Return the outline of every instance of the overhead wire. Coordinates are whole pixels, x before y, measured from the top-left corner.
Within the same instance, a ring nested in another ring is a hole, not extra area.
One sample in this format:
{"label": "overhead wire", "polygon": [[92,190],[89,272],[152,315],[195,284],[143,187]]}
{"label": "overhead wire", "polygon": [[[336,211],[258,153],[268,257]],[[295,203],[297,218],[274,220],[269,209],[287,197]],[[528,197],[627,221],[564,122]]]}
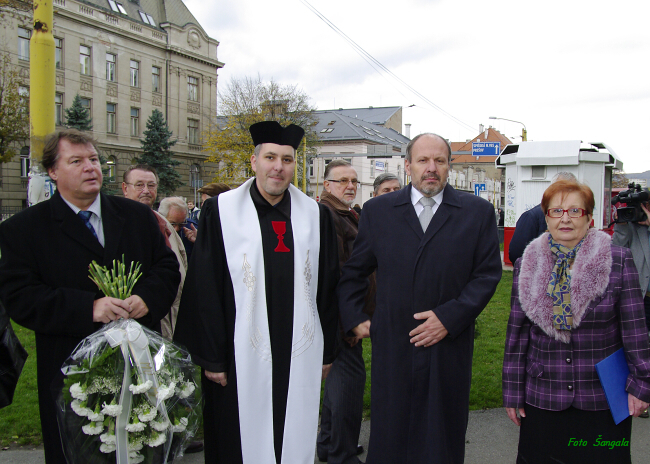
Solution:
{"label": "overhead wire", "polygon": [[[385,79],[390,82],[382,73],[382,71],[405,87],[411,92],[433,108],[465,128],[470,131],[475,132],[475,128],[445,110],[425,96],[403,80],[380,62],[358,44],[328,19],[306,0],[299,0],[304,5],[337,34],[347,42],[364,60],[370,64],[373,69]],[[400,94],[404,95],[400,90],[396,88]]]}

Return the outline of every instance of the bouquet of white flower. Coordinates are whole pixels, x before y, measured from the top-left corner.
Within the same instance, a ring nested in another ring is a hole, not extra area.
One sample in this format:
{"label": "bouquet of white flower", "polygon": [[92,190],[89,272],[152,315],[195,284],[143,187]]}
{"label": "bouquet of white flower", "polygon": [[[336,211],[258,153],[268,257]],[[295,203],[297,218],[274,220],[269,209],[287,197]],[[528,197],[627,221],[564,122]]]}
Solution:
{"label": "bouquet of white flower", "polygon": [[[181,456],[184,448],[196,431],[201,413],[200,371],[186,350],[164,339],[161,335],[142,326],[134,319],[113,321],[83,340],[60,369],[65,376],[63,388],[58,397],[59,415],[58,419],[66,457],[69,464],[97,463],[102,464],[168,463]],[[114,265],[112,273],[94,263],[90,266],[91,278],[106,295],[122,298],[128,297],[139,276],[139,265],[132,265],[128,275],[124,265],[118,261]]]}

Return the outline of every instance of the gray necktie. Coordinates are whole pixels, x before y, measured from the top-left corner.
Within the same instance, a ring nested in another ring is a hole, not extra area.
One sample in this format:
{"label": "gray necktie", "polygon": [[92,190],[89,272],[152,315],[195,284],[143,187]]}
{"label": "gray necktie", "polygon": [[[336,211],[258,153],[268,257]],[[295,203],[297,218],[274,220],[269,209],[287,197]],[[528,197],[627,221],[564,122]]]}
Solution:
{"label": "gray necktie", "polygon": [[432,206],[435,204],[435,200],[433,198],[425,197],[423,196],[418,202],[424,207],[422,211],[419,216],[419,220],[421,224],[423,231],[427,231],[426,230],[433,216]]}

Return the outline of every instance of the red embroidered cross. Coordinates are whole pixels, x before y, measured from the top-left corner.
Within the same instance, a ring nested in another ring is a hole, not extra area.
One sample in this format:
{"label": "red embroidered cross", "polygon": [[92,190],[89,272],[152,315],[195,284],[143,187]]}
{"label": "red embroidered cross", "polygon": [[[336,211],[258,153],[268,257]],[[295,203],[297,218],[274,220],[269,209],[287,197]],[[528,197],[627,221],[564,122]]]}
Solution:
{"label": "red embroidered cross", "polygon": [[283,242],[284,238],[284,234],[286,233],[286,221],[272,221],[273,230],[277,235],[278,240],[278,244],[274,251],[277,252],[290,252],[290,251]]}

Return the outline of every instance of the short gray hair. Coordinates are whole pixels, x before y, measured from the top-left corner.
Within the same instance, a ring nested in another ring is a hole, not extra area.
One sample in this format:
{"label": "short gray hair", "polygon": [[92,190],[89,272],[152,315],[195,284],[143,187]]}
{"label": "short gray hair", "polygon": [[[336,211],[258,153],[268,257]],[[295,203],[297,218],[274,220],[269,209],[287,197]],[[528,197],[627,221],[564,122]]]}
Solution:
{"label": "short gray hair", "polygon": [[443,141],[447,147],[448,151],[448,160],[451,164],[452,151],[451,147],[449,143],[446,139],[439,135],[434,133],[421,133],[412,139],[408,144],[406,148],[406,154],[405,158],[410,163],[412,159],[412,150],[414,145],[421,137],[425,136],[436,137]]}
{"label": "short gray hair", "polygon": [[325,181],[329,179],[326,178],[328,178],[330,171],[334,168],[342,166],[352,166],[351,163],[345,160],[341,159],[337,159],[331,161],[326,165],[323,177]]}
{"label": "short gray hair", "polygon": [[187,204],[185,200],[181,197],[165,197],[160,203],[158,211],[163,217],[167,218],[171,208],[176,208],[184,211],[186,218],[189,210]]}
{"label": "short gray hair", "polygon": [[400,190],[403,186],[401,181],[397,175],[390,173],[383,173],[376,177],[373,184],[374,192],[375,197],[378,192],[381,185],[385,182],[393,180],[397,180],[399,182]]}

